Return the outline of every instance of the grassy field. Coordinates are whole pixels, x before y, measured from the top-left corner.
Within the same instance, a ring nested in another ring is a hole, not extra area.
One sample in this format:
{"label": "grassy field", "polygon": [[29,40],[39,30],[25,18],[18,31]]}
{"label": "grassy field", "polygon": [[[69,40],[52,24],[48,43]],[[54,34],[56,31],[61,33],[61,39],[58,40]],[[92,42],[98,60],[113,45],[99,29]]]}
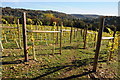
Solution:
{"label": "grassy field", "polygon": [[[58,79],[63,78],[63,79],[82,78],[80,79],[86,78],[90,78],[93,73],[91,73],[93,63],[95,52],[95,48],[93,38],[94,36],[89,34],[87,41],[87,49],[83,49],[83,38],[80,33],[80,31],[79,30],[75,39],[73,34],[73,39],[71,45],[69,42],[69,34],[68,32],[63,34],[64,35],[62,39],[62,55],[58,54],[60,49],[59,44],[55,44],[55,41],[53,41],[53,34],[45,34],[48,36],[46,36],[42,33],[43,34],[33,34],[35,39],[35,49],[37,61],[33,60],[33,55],[32,50],[29,50],[29,62],[24,62],[24,55],[23,50],[18,48],[14,40],[9,40],[9,38],[10,36],[7,37],[8,41],[7,44],[3,38],[3,43],[4,51],[3,51],[1,59],[2,59],[2,77],[5,78],[29,78],[40,79],[38,78],[47,79],[49,78],[54,79]],[[112,57],[112,61],[108,62],[107,63],[108,58],[108,54],[109,52],[107,47],[108,43],[108,41],[106,40],[101,42],[103,43],[102,44],[100,52],[98,68],[96,73],[94,74],[98,76],[96,77],[103,78],[116,78],[117,76],[117,69],[118,65],[117,60],[117,49],[114,53]],[[30,47],[32,43],[29,39],[31,34],[28,34],[28,44]],[[55,54],[52,53],[52,49],[54,48],[55,52]],[[51,30],[50,26],[48,29],[49,30]],[[109,34],[105,33],[103,33],[107,35]],[[45,29],[47,27],[46,25]],[[41,38],[42,35],[42,40]],[[55,49],[54,47],[55,45]]]}

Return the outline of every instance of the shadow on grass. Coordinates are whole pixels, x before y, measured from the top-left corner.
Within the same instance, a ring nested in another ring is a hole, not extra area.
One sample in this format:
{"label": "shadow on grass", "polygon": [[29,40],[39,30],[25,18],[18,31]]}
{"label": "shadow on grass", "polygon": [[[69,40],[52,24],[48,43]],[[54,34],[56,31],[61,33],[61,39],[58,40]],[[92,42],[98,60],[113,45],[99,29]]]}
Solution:
{"label": "shadow on grass", "polygon": [[[86,72],[83,72],[82,74],[70,76],[65,78],[57,79],[60,80],[66,80],[76,78],[84,76],[94,72],[95,71],[90,71]],[[87,78],[86,80],[88,80]],[[79,80],[79,79],[78,78],[78,80]]]}
{"label": "shadow on grass", "polygon": [[[78,49],[78,47],[76,46],[66,46],[61,48],[63,49],[61,50],[68,49]],[[60,48],[55,48],[55,50],[60,50]]]}
{"label": "shadow on grass", "polygon": [[75,49],[75,47],[71,46],[64,46],[66,47],[62,47],[62,49]]}
{"label": "shadow on grass", "polygon": [[57,71],[61,70],[67,67],[71,69],[69,70],[72,70],[72,68],[76,68],[87,65],[93,62],[87,62],[90,61],[94,58],[88,58],[90,59],[77,60],[72,61],[71,63],[67,63],[64,65],[62,65],[54,67],[44,68],[40,70],[47,69],[46,73],[41,75],[37,77],[32,79],[33,80],[39,79],[43,77],[53,73]]}
{"label": "shadow on grass", "polygon": [[24,62],[20,60],[15,60],[17,61],[10,61],[4,62],[0,62],[0,64],[4,65],[13,64],[20,64]]}
{"label": "shadow on grass", "polygon": [[[61,48],[63,49],[61,50],[72,49],[86,49],[84,48],[79,48],[79,46],[66,46]],[[55,50],[60,50],[60,48],[55,48]]]}
{"label": "shadow on grass", "polygon": [[53,55],[61,55],[61,53],[52,53],[50,54],[35,54],[38,56],[42,56],[40,55],[44,56],[49,55],[55,56]]}
{"label": "shadow on grass", "polygon": [[[89,58],[87,59],[79,60],[75,60],[70,63],[66,63],[65,65],[61,65],[54,67],[44,68],[39,70],[43,70],[46,69],[46,72],[43,74],[39,76],[32,79],[33,80],[41,79],[46,76],[58,71],[68,67],[70,69],[68,70],[67,71],[78,68],[84,66],[88,65],[93,63],[94,58]],[[59,79],[67,80],[65,79],[70,79],[80,77],[91,73],[94,71],[90,71],[86,72],[83,72],[82,74],[70,76],[71,77],[61,78]],[[98,61],[98,63],[101,62],[105,62],[108,60],[104,60],[102,61]]]}
{"label": "shadow on grass", "polygon": [[0,56],[0,58],[5,58],[10,56]]}

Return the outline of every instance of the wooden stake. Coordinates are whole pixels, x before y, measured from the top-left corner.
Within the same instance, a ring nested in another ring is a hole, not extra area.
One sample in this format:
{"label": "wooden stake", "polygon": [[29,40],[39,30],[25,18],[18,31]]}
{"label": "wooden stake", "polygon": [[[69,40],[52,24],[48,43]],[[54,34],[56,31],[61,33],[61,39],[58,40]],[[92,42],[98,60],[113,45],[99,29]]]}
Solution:
{"label": "wooden stake", "polygon": [[0,52],[4,51],[3,50],[3,47],[1,39],[0,41]]}
{"label": "wooden stake", "polygon": [[76,39],[78,36],[78,27],[76,33]]}
{"label": "wooden stake", "polygon": [[93,71],[97,72],[96,71],[98,62],[99,53],[101,44],[102,37],[102,34],[104,27],[105,18],[104,17],[100,17],[100,25],[99,29],[97,42],[95,54],[93,67]]}
{"label": "wooden stake", "polygon": [[84,27],[83,36],[83,41],[84,43],[85,33],[86,27],[85,29]]}
{"label": "wooden stake", "polygon": [[84,32],[84,40],[83,38],[84,42],[83,40],[84,44],[83,48],[86,49],[87,39],[87,27],[86,25]]}
{"label": "wooden stake", "polygon": [[62,54],[62,26],[60,26],[60,54]]}
{"label": "wooden stake", "polygon": [[120,31],[118,34],[118,76],[120,76],[120,66],[119,68],[120,64]]}
{"label": "wooden stake", "polygon": [[[57,32],[56,44],[58,44],[58,34]],[[58,32],[59,28],[57,25],[57,30]]]}
{"label": "wooden stake", "polygon": [[27,39],[26,26],[26,14],[27,13],[23,12],[23,23],[22,24],[23,28],[22,26],[23,32],[23,43],[24,47],[23,45],[24,49],[24,52],[25,60],[23,61],[28,62],[28,58],[27,45]]}
{"label": "wooden stake", "polygon": [[[2,28],[0,28],[0,55],[3,50],[2,39]],[[2,22],[0,18],[0,26],[2,26]],[[1,54],[0,56],[2,56]]]}
{"label": "wooden stake", "polygon": [[[114,39],[113,37],[112,42],[111,50],[113,50],[114,46],[114,42],[116,31],[116,27],[115,27],[113,35]],[[109,59],[108,59],[110,62],[113,52],[114,51],[110,51]]]}
{"label": "wooden stake", "polygon": [[4,36],[6,43],[8,43],[7,38],[5,33]]}
{"label": "wooden stake", "polygon": [[34,60],[38,60],[36,58],[35,48],[34,39],[32,42],[32,45],[33,57]]}
{"label": "wooden stake", "polygon": [[[18,48],[19,48],[19,44],[16,38],[14,40]],[[14,37],[16,37],[16,35],[17,34],[13,33]]]}
{"label": "wooden stake", "polygon": [[[3,50],[2,39],[2,28],[0,28],[0,52],[2,52]],[[0,25],[1,25],[1,24],[0,23]],[[2,53],[0,53],[0,54],[1,54]]]}
{"label": "wooden stake", "polygon": [[[35,27],[36,29],[34,30],[38,30],[38,27],[37,22]],[[36,33],[36,36],[38,40],[38,33]]]}
{"label": "wooden stake", "polygon": [[94,48],[96,44],[96,38],[97,34],[95,32],[94,37]]}
{"label": "wooden stake", "polygon": [[76,37],[76,28],[74,28],[74,40]]}
{"label": "wooden stake", "polygon": [[83,30],[81,28],[80,33],[81,31],[81,36],[83,36]]}
{"label": "wooden stake", "polygon": [[[54,55],[55,51],[55,33],[53,33],[53,48],[52,52]],[[55,26],[54,24],[53,29],[55,32]]]}
{"label": "wooden stake", "polygon": [[18,31],[18,33],[19,45],[20,50],[22,48],[21,45],[21,33],[19,23],[19,18],[17,21],[17,25],[18,29],[17,27]]}
{"label": "wooden stake", "polygon": [[73,30],[73,26],[71,27],[70,38],[70,44],[72,41],[72,36]]}

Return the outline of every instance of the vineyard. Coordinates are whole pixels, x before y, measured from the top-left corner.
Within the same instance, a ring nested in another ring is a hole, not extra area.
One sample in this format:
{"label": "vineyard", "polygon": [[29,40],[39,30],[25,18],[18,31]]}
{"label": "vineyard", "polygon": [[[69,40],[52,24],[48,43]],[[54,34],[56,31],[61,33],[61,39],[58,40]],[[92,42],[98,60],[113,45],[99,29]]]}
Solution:
{"label": "vineyard", "polygon": [[0,43],[2,54],[2,77],[5,78],[27,78],[40,79],[38,78],[46,79],[51,78],[58,79],[62,79],[83,78],[116,78],[120,77],[117,73],[119,73],[117,60],[118,60],[119,32],[115,30],[116,31],[112,31],[109,27],[108,29],[109,33],[105,32],[103,32],[104,26],[104,17],[101,18],[100,27],[98,31],[96,31],[88,30],[88,24],[84,29],[72,27],[64,27],[63,23],[61,23],[61,26],[57,26],[56,22],[53,23],[54,26],[43,26],[40,22],[35,25],[30,24],[26,24],[26,15],[24,12],[23,17],[23,24],[19,24],[19,19],[17,19],[17,23],[13,24],[2,24],[2,27],[0,27],[2,34],[2,40]]}

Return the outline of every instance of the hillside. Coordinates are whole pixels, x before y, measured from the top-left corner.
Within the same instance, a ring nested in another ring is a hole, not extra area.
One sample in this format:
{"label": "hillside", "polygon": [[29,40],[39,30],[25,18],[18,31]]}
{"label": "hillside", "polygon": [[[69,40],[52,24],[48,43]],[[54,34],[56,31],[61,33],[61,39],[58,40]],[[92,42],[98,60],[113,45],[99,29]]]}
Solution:
{"label": "hillside", "polygon": [[90,14],[92,15],[87,14],[89,15],[83,14],[68,14],[60,12],[49,10],[44,11],[42,10],[36,10],[22,9],[17,9],[16,7],[16,9],[8,7],[4,7],[6,8],[2,8],[2,14],[6,16],[13,16],[20,17],[22,12],[25,12],[23,11],[27,12],[29,17],[38,18],[40,17],[41,18],[44,13],[50,13],[54,14],[57,18],[65,19],[69,19],[82,18],[97,18],[100,16],[98,15],[94,15]]}
{"label": "hillside", "polygon": [[88,18],[99,18],[99,15],[87,14],[71,14],[71,15],[76,17],[76,18],[80,19],[85,18],[83,19]]}
{"label": "hillside", "polygon": [[59,12],[50,10],[45,11],[41,10],[32,10],[26,9],[22,9],[18,8],[20,9],[15,8],[14,10],[14,8],[6,7],[4,8],[2,8],[2,15],[5,16],[10,16],[21,17],[22,12],[27,12],[28,17],[31,18],[36,18],[41,19],[43,14],[47,13],[51,13],[55,15],[54,16],[57,18],[64,19],[74,19],[75,17],[71,15]]}
{"label": "hillside", "polygon": [[[35,24],[38,22],[36,21],[41,21],[42,23],[42,25],[46,25],[50,26],[48,25],[52,26],[53,24],[53,22],[57,22],[57,25],[61,25],[61,22],[63,22],[63,25],[69,27],[73,26],[76,27],[80,28],[84,28],[85,24],[91,24],[91,28],[90,29],[92,28],[92,30],[97,30],[97,29],[99,26],[99,16],[101,15],[87,14],[68,14],[60,12],[49,10],[44,11],[42,10],[38,10],[22,9],[18,8],[4,7],[6,8],[2,8],[2,18],[6,20],[8,23],[13,24],[14,24],[15,19],[20,18],[20,23],[22,23],[21,19],[23,11],[24,12],[28,13],[27,14],[27,19],[31,19],[32,20],[32,24],[36,25]],[[118,30],[120,30],[119,26],[119,22],[120,18],[114,17],[106,19],[106,23],[105,25],[113,30],[113,27],[110,25],[118,26],[117,29]]]}

